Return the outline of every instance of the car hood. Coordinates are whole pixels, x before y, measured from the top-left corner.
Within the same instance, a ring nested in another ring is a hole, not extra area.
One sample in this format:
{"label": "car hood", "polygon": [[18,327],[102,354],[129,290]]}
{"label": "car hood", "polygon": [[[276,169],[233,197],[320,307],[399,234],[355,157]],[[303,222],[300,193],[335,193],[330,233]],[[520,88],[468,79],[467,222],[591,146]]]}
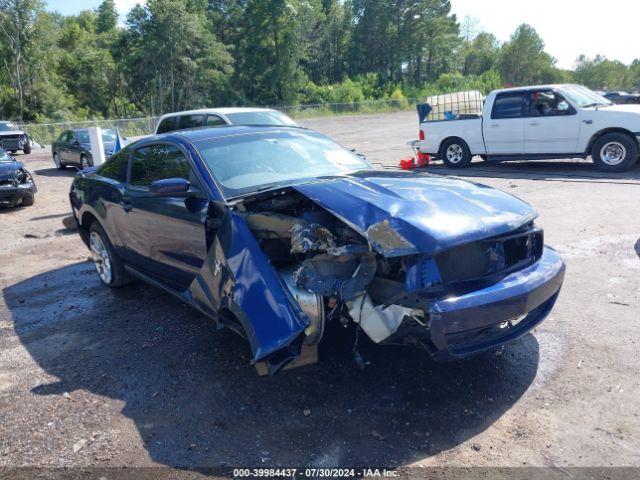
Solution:
{"label": "car hood", "polygon": [[15,178],[15,171],[23,167],[23,165],[21,162],[13,161],[11,162],[0,162],[0,179],[2,180]]}
{"label": "car hood", "polygon": [[25,134],[25,132],[20,130],[12,130],[8,131],[0,131],[0,137],[3,136],[23,135]]}
{"label": "car hood", "polygon": [[596,109],[600,112],[614,112],[623,113],[636,114],[640,115],[640,104],[615,104],[604,107]]}
{"label": "car hood", "polygon": [[376,251],[387,257],[415,254],[430,254],[462,244],[507,233],[512,231],[536,218],[537,214],[531,206],[511,195],[484,185],[427,174],[413,174],[402,172],[368,172],[294,186],[296,190],[327,210],[367,238]]}

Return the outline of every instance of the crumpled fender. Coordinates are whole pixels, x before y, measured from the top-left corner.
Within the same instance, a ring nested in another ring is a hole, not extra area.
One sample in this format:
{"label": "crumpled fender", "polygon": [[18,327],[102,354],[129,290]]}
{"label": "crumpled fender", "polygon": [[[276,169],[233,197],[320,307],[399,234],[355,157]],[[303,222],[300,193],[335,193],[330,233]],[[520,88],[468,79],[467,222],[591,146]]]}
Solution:
{"label": "crumpled fender", "polygon": [[225,309],[233,313],[242,326],[252,349],[254,362],[265,360],[272,373],[282,368],[292,359],[299,356],[305,329],[310,321],[291,299],[290,295],[281,281],[276,271],[269,263],[250,230],[244,218],[232,212],[224,217],[201,270],[188,289],[189,301],[207,314],[215,314]]}
{"label": "crumpled fender", "polygon": [[507,233],[535,219],[538,215],[531,206],[511,195],[484,185],[427,174],[408,175],[404,172],[371,171],[343,177],[297,185],[293,188],[333,214],[366,238],[374,250],[386,257],[395,257],[420,253],[430,255],[442,250],[466,243]]}

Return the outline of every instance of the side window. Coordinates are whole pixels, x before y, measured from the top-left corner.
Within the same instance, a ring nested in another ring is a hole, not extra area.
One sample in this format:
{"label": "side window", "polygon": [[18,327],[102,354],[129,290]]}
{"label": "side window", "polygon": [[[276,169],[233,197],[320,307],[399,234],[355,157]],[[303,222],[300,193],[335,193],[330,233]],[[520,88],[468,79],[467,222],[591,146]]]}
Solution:
{"label": "side window", "polygon": [[177,129],[177,117],[173,116],[175,117],[170,117],[163,119],[158,127],[157,132],[159,134],[173,131]]}
{"label": "side window", "polygon": [[142,148],[134,151],[131,161],[131,176],[130,183],[135,186],[142,187],[148,187],[156,180],[171,178],[179,178],[190,179],[190,170],[188,161],[185,157],[180,149],[172,145],[161,144]]}
{"label": "side window", "polygon": [[522,111],[524,95],[521,91],[517,93],[506,93],[497,95],[492,109],[491,118],[494,119],[507,119],[520,118],[523,116]]}
{"label": "side window", "polygon": [[211,127],[225,126],[227,124],[222,118],[217,115],[208,115],[206,121],[206,126]]}
{"label": "side window", "polygon": [[73,131],[69,131],[68,133],[67,131],[67,139],[66,141],[70,143],[76,140],[76,136],[74,132]]}
{"label": "side window", "polygon": [[61,133],[57,141],[62,142],[66,142],[67,140],[67,136],[68,132],[66,131],[62,133]]}
{"label": "side window", "polygon": [[555,92],[548,90],[544,91],[539,91],[530,93],[529,102],[528,116],[533,117],[560,116],[577,114],[576,112],[562,96]]}
{"label": "side window", "polygon": [[126,181],[129,152],[128,150],[124,150],[113,156],[98,169],[97,172],[100,176],[118,181],[118,182],[123,183]]}
{"label": "side window", "polygon": [[204,122],[204,115],[185,115],[180,117],[180,122],[179,126],[180,130],[195,128],[202,127]]}

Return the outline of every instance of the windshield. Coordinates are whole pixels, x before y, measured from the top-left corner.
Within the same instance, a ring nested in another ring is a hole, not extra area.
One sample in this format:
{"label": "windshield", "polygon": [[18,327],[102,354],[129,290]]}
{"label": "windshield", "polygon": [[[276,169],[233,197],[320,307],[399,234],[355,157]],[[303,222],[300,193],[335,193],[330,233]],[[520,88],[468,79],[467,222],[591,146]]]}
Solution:
{"label": "windshield", "polygon": [[326,176],[337,176],[371,168],[370,164],[321,134],[305,131],[296,132],[282,131],[270,131],[266,132],[236,135],[199,141],[195,145],[208,168],[221,188],[224,196],[230,198],[273,186],[290,184],[297,180]]}
{"label": "windshield", "polygon": [[[103,142],[111,142],[115,141],[116,137],[115,131],[110,129],[103,129],[101,134]],[[77,138],[80,143],[86,143],[86,144],[90,143],[90,138],[89,134],[87,130],[80,130],[76,132]]]}
{"label": "windshield", "polygon": [[595,106],[603,106],[612,104],[609,100],[589,89],[583,86],[577,85],[573,85],[562,88],[562,93],[566,95],[567,98],[579,107],[583,108]]}
{"label": "windshield", "polygon": [[239,112],[226,114],[232,124],[243,125],[297,125],[290,117],[278,111],[255,111],[251,112]]}
{"label": "windshield", "polygon": [[0,131],[8,131],[19,130],[18,126],[15,124],[11,122],[0,122]]}

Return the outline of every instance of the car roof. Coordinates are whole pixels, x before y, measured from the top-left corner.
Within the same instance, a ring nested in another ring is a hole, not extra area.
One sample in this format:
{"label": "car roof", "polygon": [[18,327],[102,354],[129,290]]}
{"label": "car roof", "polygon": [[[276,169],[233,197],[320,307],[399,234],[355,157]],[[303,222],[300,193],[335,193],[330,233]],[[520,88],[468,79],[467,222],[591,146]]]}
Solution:
{"label": "car roof", "polygon": [[175,112],[165,114],[160,117],[160,120],[170,117],[177,116],[201,114],[220,114],[224,115],[236,113],[251,112],[275,112],[282,113],[277,110],[268,108],[246,107],[225,107],[221,108],[208,108]]}

